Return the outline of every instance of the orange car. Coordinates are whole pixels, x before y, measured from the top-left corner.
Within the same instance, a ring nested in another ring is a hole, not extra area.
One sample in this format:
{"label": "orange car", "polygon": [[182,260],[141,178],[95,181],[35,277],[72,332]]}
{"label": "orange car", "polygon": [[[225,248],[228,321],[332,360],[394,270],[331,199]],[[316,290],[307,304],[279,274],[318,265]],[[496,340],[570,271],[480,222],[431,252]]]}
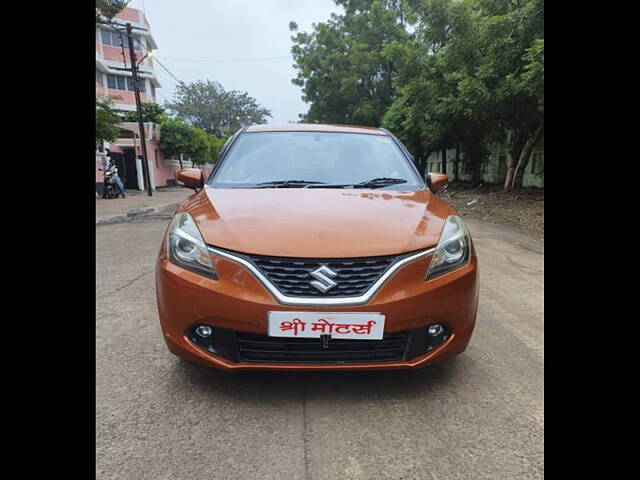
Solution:
{"label": "orange car", "polygon": [[447,175],[429,173],[423,181],[404,146],[385,129],[345,126],[295,124],[284,126],[251,126],[240,129],[225,145],[214,170],[206,181],[198,169],[181,170],[177,179],[196,190],[177,210],[165,234],[156,265],[156,289],[161,329],[170,352],[191,361],[225,370],[251,370],[398,369],[424,366],[465,351],[475,326],[478,299],[477,257],[467,227],[453,209],[434,194],[446,186]]}

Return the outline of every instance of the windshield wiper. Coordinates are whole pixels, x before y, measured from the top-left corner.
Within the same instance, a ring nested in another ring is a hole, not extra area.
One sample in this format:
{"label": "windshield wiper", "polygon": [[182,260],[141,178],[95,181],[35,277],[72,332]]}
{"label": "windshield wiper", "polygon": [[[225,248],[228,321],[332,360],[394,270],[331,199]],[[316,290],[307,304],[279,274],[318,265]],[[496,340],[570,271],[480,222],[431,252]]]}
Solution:
{"label": "windshield wiper", "polygon": [[279,180],[275,181],[263,182],[256,184],[254,188],[265,188],[296,187],[303,187],[308,185],[317,184],[324,184],[325,182],[314,181],[300,180]]}
{"label": "windshield wiper", "polygon": [[385,177],[380,177],[358,183],[344,184],[329,184],[315,185],[311,184],[304,187],[305,188],[375,188],[381,188],[387,186],[398,184],[407,183],[406,179],[393,178]]}
{"label": "windshield wiper", "polygon": [[354,187],[359,188],[378,188],[386,186],[398,184],[407,183],[407,179],[394,178],[384,177],[376,178],[355,184]]}

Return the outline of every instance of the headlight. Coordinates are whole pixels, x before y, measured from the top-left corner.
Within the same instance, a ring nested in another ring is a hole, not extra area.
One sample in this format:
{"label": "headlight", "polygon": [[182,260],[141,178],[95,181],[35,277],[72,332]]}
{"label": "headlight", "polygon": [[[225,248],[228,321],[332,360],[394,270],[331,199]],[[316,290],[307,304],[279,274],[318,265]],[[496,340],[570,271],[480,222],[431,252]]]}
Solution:
{"label": "headlight", "polygon": [[431,261],[426,275],[425,280],[429,280],[466,264],[470,257],[471,239],[467,228],[463,221],[460,217],[451,215],[447,219]]}
{"label": "headlight", "polygon": [[167,251],[170,261],[178,266],[213,279],[218,280],[212,261],[203,238],[192,217],[187,213],[178,213],[174,217],[169,228],[167,243]]}

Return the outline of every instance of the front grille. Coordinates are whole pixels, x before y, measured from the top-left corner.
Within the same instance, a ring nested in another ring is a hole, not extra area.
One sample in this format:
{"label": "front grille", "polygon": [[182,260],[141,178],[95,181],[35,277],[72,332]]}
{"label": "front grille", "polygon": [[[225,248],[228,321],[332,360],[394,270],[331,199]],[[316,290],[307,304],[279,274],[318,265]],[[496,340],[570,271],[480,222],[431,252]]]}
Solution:
{"label": "front grille", "polygon": [[239,360],[244,362],[277,363],[345,363],[399,361],[404,360],[406,355],[409,332],[385,333],[382,340],[360,340],[330,339],[325,350],[321,339],[301,338],[283,338],[240,332],[236,332],[236,343]]}
{"label": "front grille", "polygon": [[[249,257],[260,270],[278,289],[283,295],[299,297],[350,297],[359,296],[365,293],[384,273],[396,260],[398,256],[392,256],[345,259],[313,259],[257,256],[253,255]],[[338,285],[323,293],[310,283],[316,279],[310,273],[325,264],[338,275],[331,278]]]}

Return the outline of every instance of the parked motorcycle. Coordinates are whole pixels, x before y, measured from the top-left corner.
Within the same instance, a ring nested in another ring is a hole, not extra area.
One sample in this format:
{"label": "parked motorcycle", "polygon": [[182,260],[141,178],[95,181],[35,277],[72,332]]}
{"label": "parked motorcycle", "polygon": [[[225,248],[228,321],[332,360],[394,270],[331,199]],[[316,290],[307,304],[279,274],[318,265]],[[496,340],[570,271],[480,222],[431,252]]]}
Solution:
{"label": "parked motorcycle", "polygon": [[[117,198],[117,194],[116,190],[115,181],[116,172],[111,171],[107,170],[104,175],[104,188],[102,197],[108,199]],[[103,170],[99,169],[101,171]]]}

